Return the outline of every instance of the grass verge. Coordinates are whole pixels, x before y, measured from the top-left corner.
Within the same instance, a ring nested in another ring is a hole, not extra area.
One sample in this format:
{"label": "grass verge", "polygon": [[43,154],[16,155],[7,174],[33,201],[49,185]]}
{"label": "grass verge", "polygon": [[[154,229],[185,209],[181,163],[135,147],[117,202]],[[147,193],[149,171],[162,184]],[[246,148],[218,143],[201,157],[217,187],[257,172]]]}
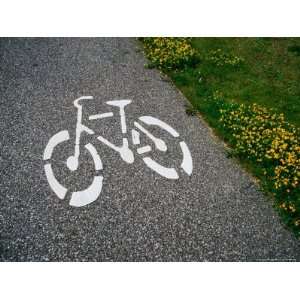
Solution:
{"label": "grass verge", "polygon": [[156,67],[166,73],[189,100],[193,106],[186,111],[192,116],[198,110],[218,135],[224,139],[232,148],[230,155],[237,157],[245,167],[257,177],[264,191],[274,199],[274,206],[281,216],[283,221],[300,238],[300,193],[299,189],[300,175],[300,87],[299,83],[300,75],[300,39],[296,38],[149,38],[141,38],[145,53],[152,67]]}

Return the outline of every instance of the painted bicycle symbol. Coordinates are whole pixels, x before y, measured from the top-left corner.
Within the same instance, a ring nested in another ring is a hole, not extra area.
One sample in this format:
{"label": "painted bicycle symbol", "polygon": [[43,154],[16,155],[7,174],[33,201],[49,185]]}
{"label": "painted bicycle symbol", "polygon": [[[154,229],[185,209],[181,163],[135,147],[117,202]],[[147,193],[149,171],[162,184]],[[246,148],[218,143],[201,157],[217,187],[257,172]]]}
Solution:
{"label": "painted bicycle symbol", "polygon": [[[153,143],[156,149],[163,152],[167,152],[167,145],[163,140],[155,136],[140,123],[150,126],[158,126],[173,137],[178,139],[179,135],[171,126],[156,118],[149,116],[141,116],[138,121],[133,123],[134,127],[131,131],[131,144],[139,155],[148,153],[152,151],[151,145],[141,146],[140,138],[142,134],[146,135]],[[72,192],[69,204],[72,206],[80,207],[88,204],[96,200],[100,195],[102,188],[103,180],[103,176],[98,174],[103,168],[102,161],[95,147],[90,143],[83,146],[91,155],[94,163],[95,173],[93,180],[90,186],[83,190]],[[70,140],[69,130],[62,130],[51,137],[45,149],[43,158],[46,162],[44,167],[47,179],[50,186],[53,191],[60,199],[64,199],[68,190],[55,177],[51,163],[51,158],[56,147],[60,144]],[[133,151],[129,148],[129,139],[125,136],[127,133],[127,128],[125,112],[125,107],[131,103],[131,100],[116,100],[106,102],[107,105],[118,107],[119,109],[121,129],[123,137],[123,142],[121,146],[117,146],[102,136],[97,136],[97,139],[102,143],[118,153],[124,162],[129,164],[133,163],[135,159]],[[66,161],[66,165],[70,171],[75,171],[78,169],[81,150],[81,135],[84,133],[91,135],[95,135],[94,131],[82,123],[82,101],[93,100],[93,96],[84,96],[74,100],[74,105],[77,110],[77,119],[74,146],[74,154],[69,157]],[[165,167],[148,156],[143,156],[142,161],[151,169],[163,177],[174,180],[180,178],[175,168]],[[186,174],[191,175],[193,168],[192,158],[189,149],[184,141],[179,142],[182,153],[182,161],[180,166]],[[95,120],[113,117],[113,112],[108,112],[89,116],[89,120]]]}

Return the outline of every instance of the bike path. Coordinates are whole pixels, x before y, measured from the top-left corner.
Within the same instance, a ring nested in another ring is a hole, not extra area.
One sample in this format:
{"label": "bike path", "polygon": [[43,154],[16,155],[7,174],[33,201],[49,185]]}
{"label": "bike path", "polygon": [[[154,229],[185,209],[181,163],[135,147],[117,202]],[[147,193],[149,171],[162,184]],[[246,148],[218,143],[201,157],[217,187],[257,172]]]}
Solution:
{"label": "bike path", "polygon": [[[156,70],[150,70],[143,67],[146,62],[135,40],[124,38],[104,38],[90,39],[53,38],[49,39],[0,39],[0,74],[1,82],[0,105],[0,170],[1,174],[0,189],[0,256],[2,261],[221,261],[299,260],[299,242],[281,224],[269,200],[264,197],[251,177],[232,160],[227,158],[223,146],[211,133],[210,129],[197,117],[187,116],[185,112],[186,99]],[[125,109],[127,131],[125,135],[130,141],[134,123],[142,116],[153,116],[174,128],[180,137],[173,136],[158,126],[147,127],[152,134],[166,142],[167,151],[159,151],[147,136],[141,134],[140,141],[142,145],[151,145],[152,153],[138,154],[133,146],[134,162],[130,164],[121,159],[119,153],[102,143],[96,137],[100,135],[116,145],[121,145],[123,137],[118,107],[107,106],[106,101],[132,99]],[[95,177],[95,165],[88,149],[82,147],[79,171],[71,172],[66,165],[66,160],[74,151],[74,144],[77,113],[72,101],[84,95],[95,98],[83,105],[82,122],[94,131],[95,135],[83,135],[80,142],[82,146],[91,144],[98,154],[103,165],[97,174],[103,177],[101,195],[90,204],[79,207],[69,206],[69,200],[73,191],[81,190],[90,185]],[[53,172],[63,186],[67,187],[66,198],[60,199],[51,189],[45,174],[44,151],[51,137],[62,130],[68,130],[69,140],[56,146],[51,157]],[[146,165],[143,159],[146,155],[167,168],[176,167],[179,179],[169,179],[158,174]],[[184,141],[191,153],[193,169],[191,176],[181,168],[183,156],[179,141]],[[112,111],[113,117],[94,120],[89,120],[89,116]]]}

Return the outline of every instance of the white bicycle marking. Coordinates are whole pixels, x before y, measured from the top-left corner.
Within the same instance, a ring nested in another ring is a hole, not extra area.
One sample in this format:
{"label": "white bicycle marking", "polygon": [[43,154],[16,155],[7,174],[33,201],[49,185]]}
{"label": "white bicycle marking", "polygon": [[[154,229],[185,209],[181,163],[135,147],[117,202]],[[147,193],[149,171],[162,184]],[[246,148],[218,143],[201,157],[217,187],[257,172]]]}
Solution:
{"label": "white bicycle marking", "polygon": [[65,196],[67,192],[67,190],[64,186],[59,183],[55,177],[50,163],[49,163],[44,166],[44,167],[47,179],[50,186],[55,193],[60,199],[64,199]]}
{"label": "white bicycle marking", "polygon": [[149,125],[156,125],[160,127],[168,132],[174,137],[179,137],[179,135],[176,130],[175,130],[170,126],[164,122],[160,120],[150,116],[143,116],[138,119],[145,123]]}
{"label": "white bicycle marking", "polygon": [[189,150],[185,142],[183,141],[179,142],[181,149],[183,153],[183,160],[181,166],[184,171],[190,176],[192,173],[193,167],[192,158]]}
{"label": "white bicycle marking", "polygon": [[137,149],[137,153],[139,154],[143,154],[151,151],[152,150],[150,146],[148,144],[147,146],[141,147]]}
{"label": "white bicycle marking", "polygon": [[84,206],[94,201],[98,198],[100,194],[102,189],[102,185],[103,177],[101,176],[95,176],[93,182],[90,187],[89,187],[85,190],[77,192],[73,192],[72,195],[71,199],[69,203],[72,206],[79,207]]}
{"label": "white bicycle marking", "polygon": [[116,146],[110,142],[106,139],[101,136],[98,136],[97,139],[112,149],[119,153],[121,157],[125,162],[130,163],[130,164],[134,162],[134,157],[133,153],[128,147],[128,140],[125,138],[123,138],[123,146],[120,147]]}
{"label": "white bicycle marking", "polygon": [[114,116],[113,115],[113,113],[111,112],[108,113],[98,114],[90,116],[89,115],[89,120],[93,120],[106,118]]}
{"label": "white bicycle marking", "polygon": [[52,155],[53,150],[55,147],[56,146],[64,141],[70,140],[69,139],[69,132],[66,130],[59,132],[52,137],[49,141],[45,149],[43,159],[46,160],[50,159]]}
{"label": "white bicycle marking", "polygon": [[155,171],[162,176],[167,178],[170,179],[178,179],[179,177],[177,171],[173,168],[168,168],[161,165],[149,157],[148,157],[143,158],[143,159],[147,166]]}
{"label": "white bicycle marking", "polygon": [[132,140],[134,145],[139,145],[140,143],[140,136],[139,132],[134,129],[132,129]]}
{"label": "white bicycle marking", "polygon": [[[50,162],[55,148],[61,144],[70,140],[70,134],[66,129],[55,134],[48,142],[44,151],[43,158],[46,162],[44,168],[49,185],[59,199],[63,199],[67,196],[68,189],[61,184],[56,178]],[[129,142],[127,137],[127,128],[125,111],[125,107],[131,103],[131,100],[115,100],[106,102],[108,105],[119,108],[121,131],[123,136],[121,145],[115,145],[104,137],[99,135],[97,138],[100,142],[119,154],[122,160],[130,165],[135,161],[133,152],[130,148]],[[79,165],[81,136],[83,132],[90,135],[95,135],[94,131],[82,123],[82,101],[88,100],[92,100],[93,96],[84,96],[74,100],[74,105],[77,110],[77,118],[75,134],[74,151],[72,155],[67,158],[66,164],[71,172],[78,170]],[[72,192],[69,203],[72,206],[79,207],[84,206],[95,201],[101,195],[103,180],[103,176],[95,174],[92,184],[84,190]],[[137,122],[133,122],[134,128],[131,129],[131,135],[132,141],[131,145],[136,146],[141,144],[140,134],[144,134],[153,141],[156,149],[163,152],[167,151],[167,145],[163,140],[155,136],[147,129]],[[178,179],[179,175],[175,168],[165,167],[148,156],[142,159],[147,166],[158,174],[168,179]],[[190,176],[193,170],[193,166],[192,157],[188,147],[184,141],[176,142],[180,144],[180,149],[182,153],[182,161],[180,166],[186,174]],[[157,126],[167,132],[174,138],[178,138],[179,134],[170,126],[164,122],[156,118],[149,116],[143,116],[138,119],[149,126]],[[95,147],[89,142],[85,147],[92,157],[96,173],[103,170],[103,166],[102,161]],[[106,113],[95,114],[88,117],[89,121],[99,120],[115,116],[113,112],[104,112]],[[152,151],[151,146],[146,145],[136,148],[137,155],[141,155]]]}
{"label": "white bicycle marking", "polygon": [[102,170],[103,168],[102,162],[100,157],[97,152],[97,151],[93,145],[89,143],[90,144],[85,145],[85,148],[90,151],[91,154],[93,158],[95,166],[95,170],[97,171],[98,170]]}
{"label": "white bicycle marking", "polygon": [[94,132],[87,127],[82,124],[82,105],[78,103],[80,102],[78,101],[85,100],[91,100],[94,98],[91,96],[84,96],[79,98],[74,101],[74,105],[77,109],[77,116],[76,131],[75,148],[74,155],[69,157],[67,161],[67,165],[71,171],[73,171],[77,170],[79,164],[80,146],[80,141],[81,133],[86,132],[90,134],[94,134],[92,133]]}
{"label": "white bicycle marking", "polygon": [[138,123],[136,122],[134,122],[134,125],[149,137],[154,143],[157,149],[164,152],[167,151],[167,147],[164,141],[160,139],[155,137],[147,130]]}
{"label": "white bicycle marking", "polygon": [[113,100],[115,101],[111,101],[105,102],[110,105],[119,107],[120,109],[121,126],[122,132],[124,135],[127,131],[125,115],[125,112],[124,107],[132,102],[131,100]]}

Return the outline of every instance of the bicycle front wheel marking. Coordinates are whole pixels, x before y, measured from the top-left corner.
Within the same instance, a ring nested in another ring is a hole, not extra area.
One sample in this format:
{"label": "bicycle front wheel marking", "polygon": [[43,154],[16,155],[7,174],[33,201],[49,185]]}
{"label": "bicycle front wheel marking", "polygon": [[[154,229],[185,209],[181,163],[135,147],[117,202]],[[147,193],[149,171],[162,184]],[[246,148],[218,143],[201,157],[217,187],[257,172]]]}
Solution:
{"label": "bicycle front wheel marking", "polygon": [[179,177],[177,171],[173,168],[168,168],[161,165],[149,157],[144,157],[143,160],[147,166],[156,172],[160,175],[166,178],[171,179],[178,179]]}
{"label": "bicycle front wheel marking", "polygon": [[183,160],[181,164],[181,168],[190,176],[192,173],[193,168],[192,157],[188,147],[184,141],[182,141],[179,143],[183,154]]}
{"label": "bicycle front wheel marking", "polygon": [[[168,168],[161,165],[149,157],[146,157],[143,159],[147,166],[162,176],[169,179],[178,179],[179,177],[177,171],[173,168]],[[193,166],[192,157],[189,149],[185,142],[182,140],[179,144],[182,152],[183,157],[182,158],[182,162],[180,166],[186,174],[191,175],[193,170]],[[138,119],[148,125],[152,125],[157,126],[166,131],[175,138],[179,138],[179,133],[168,124],[156,118],[149,116],[143,116]],[[140,154],[139,152],[141,148],[138,148],[138,154]],[[141,128],[140,124],[139,127],[137,125],[136,127]]]}
{"label": "bicycle front wheel marking", "polygon": [[166,123],[156,118],[149,116],[143,116],[138,119],[140,120],[148,125],[156,125],[165,130],[169,133],[174,137],[179,137],[179,136],[178,132]]}

